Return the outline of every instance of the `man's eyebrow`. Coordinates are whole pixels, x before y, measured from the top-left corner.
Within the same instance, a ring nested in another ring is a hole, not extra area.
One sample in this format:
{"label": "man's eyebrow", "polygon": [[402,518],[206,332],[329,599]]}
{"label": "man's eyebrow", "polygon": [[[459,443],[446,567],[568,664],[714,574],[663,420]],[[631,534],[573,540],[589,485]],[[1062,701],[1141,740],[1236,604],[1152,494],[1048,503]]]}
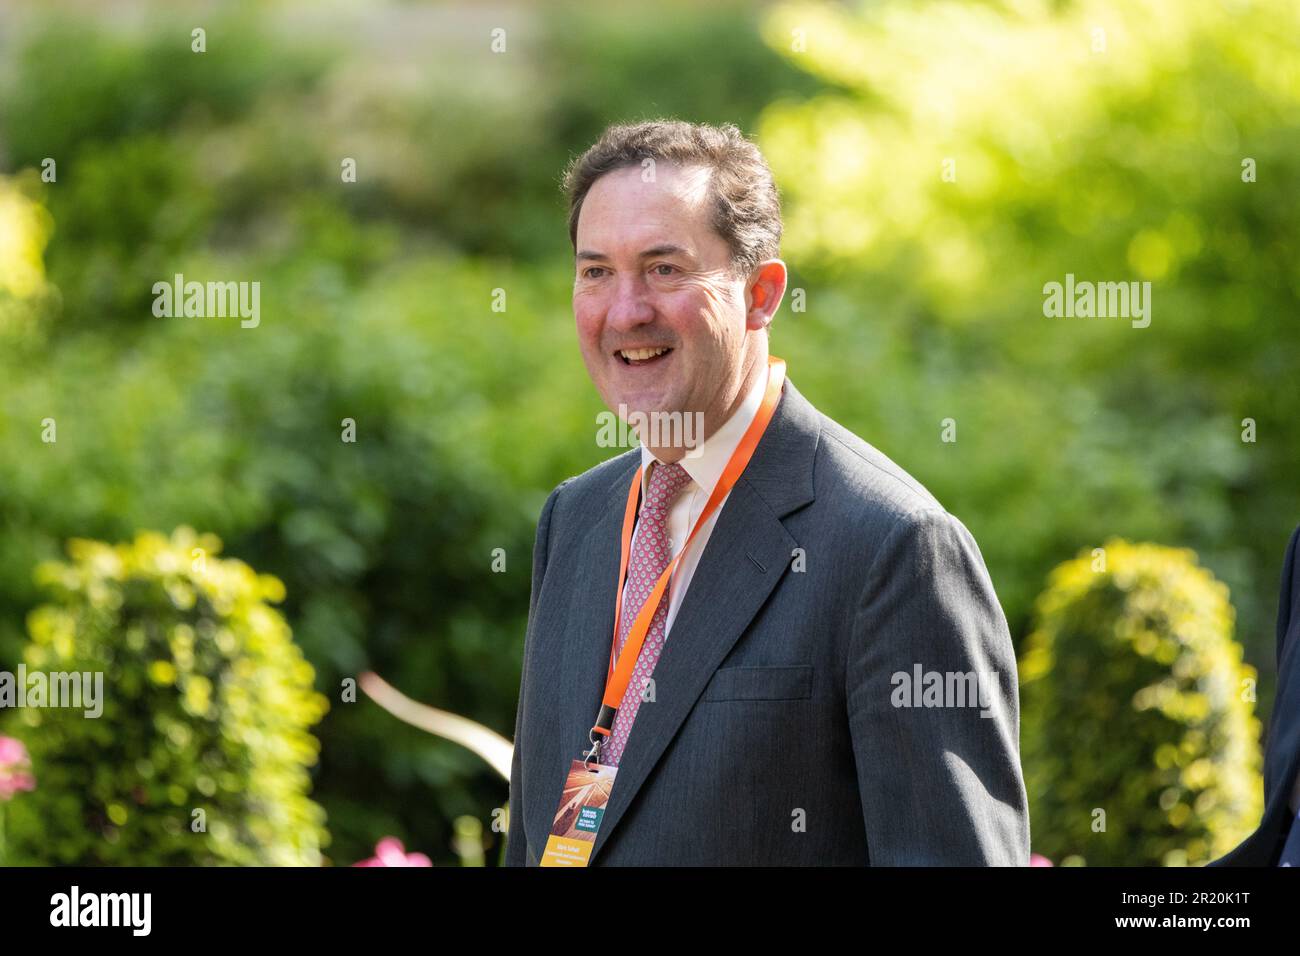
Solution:
{"label": "man's eyebrow", "polygon": [[[642,251],[638,257],[643,259],[656,256],[677,254],[690,255],[689,249],[672,244],[661,244]],[[576,253],[577,260],[609,261],[608,256],[600,252],[588,250],[582,250]]]}
{"label": "man's eyebrow", "polygon": [[664,255],[672,255],[676,254],[689,255],[689,251],[682,247],[672,244],[662,244],[645,250],[640,254],[640,258],[647,258]]}

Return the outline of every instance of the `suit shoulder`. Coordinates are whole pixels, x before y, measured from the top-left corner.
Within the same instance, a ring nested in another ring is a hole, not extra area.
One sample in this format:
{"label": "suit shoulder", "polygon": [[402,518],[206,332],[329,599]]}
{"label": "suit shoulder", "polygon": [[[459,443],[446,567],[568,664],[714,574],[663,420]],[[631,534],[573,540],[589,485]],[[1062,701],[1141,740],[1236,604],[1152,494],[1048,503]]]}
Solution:
{"label": "suit shoulder", "polygon": [[640,450],[638,446],[594,466],[586,471],[568,478],[558,484],[551,494],[556,495],[561,492],[555,503],[556,510],[566,514],[576,509],[580,512],[593,507],[605,508],[608,504],[608,494],[622,476],[640,462]]}
{"label": "suit shoulder", "polygon": [[938,500],[914,477],[885,454],[829,417],[822,415],[822,434],[825,440],[820,443],[815,473],[818,499],[825,495],[842,507],[851,507],[854,511],[865,510],[874,523],[881,522],[889,528],[917,512],[946,512]]}

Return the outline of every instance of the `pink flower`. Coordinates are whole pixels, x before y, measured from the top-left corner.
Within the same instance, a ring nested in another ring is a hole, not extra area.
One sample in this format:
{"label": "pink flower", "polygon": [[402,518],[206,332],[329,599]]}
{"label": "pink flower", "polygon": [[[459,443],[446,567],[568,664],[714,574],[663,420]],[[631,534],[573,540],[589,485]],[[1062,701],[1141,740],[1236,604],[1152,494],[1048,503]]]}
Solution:
{"label": "pink flower", "polygon": [[355,863],[355,867],[433,867],[430,858],[422,853],[406,853],[402,842],[394,837],[385,837],[376,844],[375,857]]}
{"label": "pink flower", "polygon": [[1032,867],[1053,867],[1054,865],[1051,860],[1037,853],[1031,853],[1030,861],[1029,865]]}
{"label": "pink flower", "polygon": [[23,743],[13,738],[0,736],[0,800],[10,800],[17,792],[35,790],[35,779],[30,770],[30,758]]}

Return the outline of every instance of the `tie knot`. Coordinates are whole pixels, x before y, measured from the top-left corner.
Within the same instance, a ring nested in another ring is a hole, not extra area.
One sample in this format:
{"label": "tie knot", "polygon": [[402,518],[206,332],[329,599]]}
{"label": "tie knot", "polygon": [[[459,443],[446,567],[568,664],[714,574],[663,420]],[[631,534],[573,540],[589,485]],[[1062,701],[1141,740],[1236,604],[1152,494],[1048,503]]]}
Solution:
{"label": "tie knot", "polygon": [[667,464],[656,461],[652,466],[649,477],[646,500],[643,507],[655,511],[666,512],[676,497],[690,480],[690,476],[680,464],[674,463]]}

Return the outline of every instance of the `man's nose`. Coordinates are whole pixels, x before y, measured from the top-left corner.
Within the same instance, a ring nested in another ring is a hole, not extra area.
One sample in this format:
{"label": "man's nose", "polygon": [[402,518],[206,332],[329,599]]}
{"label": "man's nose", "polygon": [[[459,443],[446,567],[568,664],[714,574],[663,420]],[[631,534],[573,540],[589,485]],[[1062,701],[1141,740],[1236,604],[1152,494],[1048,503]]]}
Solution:
{"label": "man's nose", "polygon": [[654,320],[655,313],[651,300],[650,291],[639,276],[623,276],[618,279],[605,318],[606,325],[622,332]]}

